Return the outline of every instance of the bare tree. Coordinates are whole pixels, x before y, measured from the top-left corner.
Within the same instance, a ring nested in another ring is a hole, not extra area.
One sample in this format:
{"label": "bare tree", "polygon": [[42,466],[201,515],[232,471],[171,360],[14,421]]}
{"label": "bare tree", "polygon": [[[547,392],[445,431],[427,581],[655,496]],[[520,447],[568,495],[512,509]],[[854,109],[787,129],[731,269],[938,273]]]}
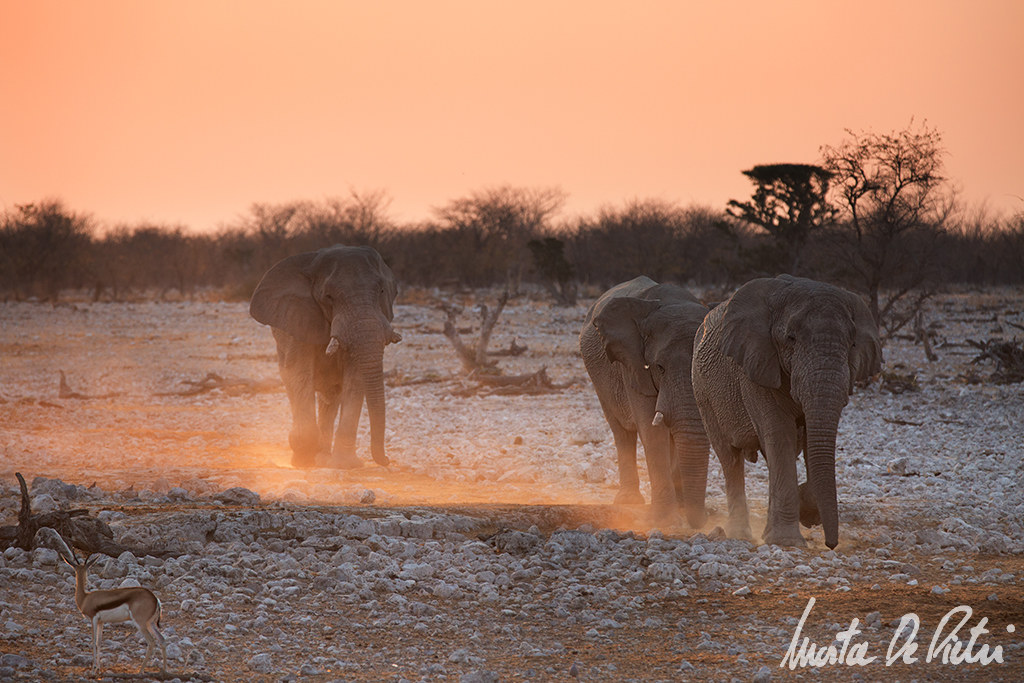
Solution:
{"label": "bare tree", "polygon": [[4,286],[13,292],[16,298],[38,295],[52,302],[56,302],[62,289],[81,286],[87,279],[86,269],[88,252],[92,242],[93,223],[91,217],[69,211],[59,200],[49,199],[36,204],[17,205],[15,213],[6,215],[0,228],[0,262],[4,267]]}
{"label": "bare tree", "polygon": [[481,328],[478,338],[471,348],[461,338],[458,328],[458,316],[461,311],[460,307],[452,304],[444,303],[439,307],[446,313],[446,320],[443,330],[444,336],[448,338],[460,359],[466,372],[470,372],[486,369],[493,369],[497,362],[489,358],[487,349],[496,323],[509,298],[509,293],[506,289],[498,300],[494,309],[490,310],[485,303],[480,303]]}
{"label": "bare tree", "polygon": [[1024,270],[1021,266],[1024,261],[1024,211],[1011,216],[994,214],[983,205],[962,214],[952,228],[943,249],[943,268],[951,280],[962,282],[974,282],[984,284],[1013,284],[1021,282],[1024,277]]}
{"label": "bare tree", "polygon": [[[848,138],[837,145],[822,147],[825,168],[833,174],[835,193],[843,221],[832,236],[831,246],[837,250],[840,275],[849,280],[849,284],[868,295],[870,308],[877,322],[891,333],[916,315],[915,305],[900,312],[907,302],[916,298],[918,307],[928,293],[927,285],[935,270],[934,254],[940,236],[953,214],[956,195],[947,189],[947,181],[943,174],[943,149],[941,132],[924,124],[917,128],[912,121],[907,129],[881,134],[848,132]],[[907,297],[917,291],[917,297]]]}
{"label": "bare tree", "polygon": [[391,200],[385,191],[359,192],[352,190],[347,197],[332,197],[321,203],[306,205],[296,219],[297,225],[295,231],[302,244],[302,250],[312,250],[333,244],[366,245],[379,248],[386,236],[394,227],[388,213]]}
{"label": "bare tree", "polygon": [[549,221],[563,206],[566,194],[559,188],[530,189],[502,186],[478,191],[467,197],[454,200],[435,210],[441,222],[441,229],[460,238],[452,242],[468,253],[455,253],[449,255],[461,260],[464,266],[460,271],[466,285],[480,286],[506,279],[517,285],[530,262],[527,247],[528,242],[545,230]]}
{"label": "bare tree", "polygon": [[578,260],[586,262],[592,271],[602,266],[601,285],[645,274],[659,281],[684,278],[680,246],[686,223],[683,211],[673,203],[658,199],[636,199],[628,202],[621,208],[609,206],[600,209],[596,218],[581,220],[578,230],[576,249]]}

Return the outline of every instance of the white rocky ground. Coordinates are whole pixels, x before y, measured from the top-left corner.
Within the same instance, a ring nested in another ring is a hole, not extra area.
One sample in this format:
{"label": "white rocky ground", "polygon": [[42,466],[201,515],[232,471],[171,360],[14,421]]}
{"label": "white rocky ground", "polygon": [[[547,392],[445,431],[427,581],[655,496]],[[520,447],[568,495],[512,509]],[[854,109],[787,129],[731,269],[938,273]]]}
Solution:
{"label": "white rocky ground", "polygon": [[[0,304],[0,523],[14,524],[19,503],[14,471],[32,482],[33,508],[86,507],[109,523],[123,545],[171,552],[165,559],[127,554],[97,563],[92,587],[138,582],[161,595],[171,669],[181,680],[629,680],[818,678],[1020,680],[1024,675],[1024,448],[1021,444],[1024,386],[982,382],[992,368],[968,363],[975,353],[964,340],[1014,336],[1008,322],[1024,323],[1024,292],[1003,290],[943,295],[929,311],[940,361],[928,364],[920,347],[902,338],[886,345],[886,371],[916,375],[919,390],[895,394],[876,383],[852,396],[839,432],[840,547],[827,552],[816,529],[805,551],[723,540],[713,528],[651,531],[641,510],[612,508],[616,479],[612,441],[575,348],[586,305],[563,309],[523,297],[509,302],[490,347],[506,348],[515,336],[529,351],[499,364],[509,374],[546,370],[562,390],[545,395],[459,395],[470,386],[441,330],[444,316],[425,294],[407,298],[395,315],[405,341],[389,349],[388,444],[393,468],[291,470],[286,445],[289,415],[268,330],[248,319],[244,303]],[[88,622],[74,611],[72,574],[50,549],[6,550],[0,559],[0,678],[73,680],[91,675]],[[837,665],[793,671],[779,667],[809,597],[817,602],[803,632],[824,646],[856,617],[876,662],[863,668]],[[1002,647],[1002,662],[983,666],[923,661],[941,616],[962,603],[975,611],[960,636],[985,616],[989,632],[977,642]],[[107,627],[104,650],[107,673],[123,677],[138,667],[144,648],[141,638],[123,627]],[[920,662],[885,665],[885,654],[902,614],[921,615]],[[764,462],[748,468],[748,491],[758,528],[767,501]],[[210,373],[247,383],[188,396],[180,395]],[[725,510],[721,474],[712,463],[708,506]],[[83,397],[60,398],[58,370]],[[465,325],[476,322],[468,296]]]}

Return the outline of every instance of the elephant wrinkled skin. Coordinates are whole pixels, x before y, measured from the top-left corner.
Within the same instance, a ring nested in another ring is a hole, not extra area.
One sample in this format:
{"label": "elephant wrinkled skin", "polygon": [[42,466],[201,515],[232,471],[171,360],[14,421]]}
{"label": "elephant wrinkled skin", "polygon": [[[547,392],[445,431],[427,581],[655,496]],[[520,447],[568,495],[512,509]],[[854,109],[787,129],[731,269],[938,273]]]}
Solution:
{"label": "elephant wrinkled skin", "polygon": [[[877,327],[865,303],[852,292],[817,281],[784,275],[749,281],[707,316],[696,335],[693,366],[693,390],[708,434],[724,471],[729,514],[728,532],[731,537],[751,538],[744,483],[744,460],[756,461],[758,451],[764,454],[769,470],[768,519],[762,539],[769,544],[805,546],[798,522],[823,525],[826,546],[833,549],[838,543],[838,513],[835,468],[836,435],[840,417],[855,383],[880,372],[882,357]],[[804,450],[808,481],[798,487],[796,461]]]}
{"label": "elephant wrinkled skin", "polygon": [[[251,297],[250,314],[257,321],[271,326],[277,347],[279,368],[289,398],[293,421],[289,442],[293,453],[292,464],[297,467],[321,465],[349,468],[362,465],[355,453],[356,436],[364,398],[369,416],[372,458],[379,464],[388,465],[384,444],[385,418],[383,354],[386,345],[402,339],[391,326],[397,288],[393,273],[373,248],[336,245],[286,258],[267,271]],[[336,418],[338,431],[332,439]]]}
{"label": "elephant wrinkled skin", "polygon": [[674,527],[680,525],[679,504],[683,506],[689,524],[697,529],[705,523],[704,501],[709,453],[709,446],[691,388],[691,364],[694,335],[708,309],[686,290],[673,284],[661,284],[642,276],[615,286],[600,297],[589,310],[580,334],[580,351],[614,438],[618,460],[620,487],[616,503],[642,503],[636,463],[638,434],[642,443],[651,481],[653,522]]}

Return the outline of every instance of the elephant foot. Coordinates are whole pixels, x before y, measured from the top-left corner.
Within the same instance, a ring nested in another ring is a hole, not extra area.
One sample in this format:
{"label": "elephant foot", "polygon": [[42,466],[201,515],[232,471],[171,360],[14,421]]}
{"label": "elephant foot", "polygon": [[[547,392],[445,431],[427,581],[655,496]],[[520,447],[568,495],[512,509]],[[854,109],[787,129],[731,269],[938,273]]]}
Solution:
{"label": "elephant foot", "polygon": [[316,468],[316,453],[301,453],[293,452],[291,463],[293,468],[306,469]]}
{"label": "elephant foot", "polygon": [[703,507],[699,508],[684,507],[684,512],[688,525],[695,529],[699,529],[703,527],[707,520],[707,516]]}
{"label": "elephant foot", "polygon": [[662,508],[652,508],[651,513],[651,523],[653,527],[663,530],[683,528],[685,526],[683,518],[674,504],[670,509]]}
{"label": "elephant foot", "polygon": [[305,434],[293,430],[289,435],[289,444],[293,453],[292,458],[292,466],[298,468],[311,468],[316,466],[316,460],[318,449],[318,436]]}
{"label": "elephant foot", "polygon": [[383,467],[386,467],[390,465],[390,461],[388,457],[382,453],[377,455],[376,453],[372,455],[374,461],[379,465]]}
{"label": "elephant foot", "polygon": [[331,466],[338,469],[355,469],[363,467],[363,462],[352,452],[346,453],[334,453],[331,462]]}
{"label": "elephant foot", "polygon": [[799,533],[799,529],[795,528],[785,532],[781,531],[777,532],[774,529],[766,530],[763,539],[766,544],[791,547],[806,548],[807,544],[806,539]]}
{"label": "elephant foot", "polygon": [[618,505],[643,505],[645,501],[638,488],[637,489],[629,488],[620,488],[614,499],[614,503]]}
{"label": "elephant foot", "polygon": [[748,521],[740,522],[733,522],[731,521],[727,523],[726,532],[728,538],[753,542],[753,535],[750,527]]}

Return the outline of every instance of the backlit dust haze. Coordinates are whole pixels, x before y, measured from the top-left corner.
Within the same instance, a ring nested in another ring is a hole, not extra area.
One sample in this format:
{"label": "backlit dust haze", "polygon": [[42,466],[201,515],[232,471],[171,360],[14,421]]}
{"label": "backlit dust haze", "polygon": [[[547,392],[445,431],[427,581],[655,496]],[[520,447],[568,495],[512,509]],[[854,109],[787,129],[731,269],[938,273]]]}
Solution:
{"label": "backlit dust haze", "polygon": [[947,175],[961,187],[965,201],[1008,212],[1024,210],[1024,3],[1012,0],[829,3],[815,2],[317,2],[123,1],[65,2],[0,0],[0,210],[52,196],[108,225],[149,221],[209,230],[233,221],[255,202],[273,203],[383,190],[391,197],[391,216],[402,223],[429,218],[432,208],[489,185],[558,186],[568,193],[567,213],[583,213],[646,196],[722,209],[729,199],[750,197],[750,185],[740,171],[763,162],[815,162],[821,145],[841,142],[845,130],[887,132],[924,120],[944,135]]}

